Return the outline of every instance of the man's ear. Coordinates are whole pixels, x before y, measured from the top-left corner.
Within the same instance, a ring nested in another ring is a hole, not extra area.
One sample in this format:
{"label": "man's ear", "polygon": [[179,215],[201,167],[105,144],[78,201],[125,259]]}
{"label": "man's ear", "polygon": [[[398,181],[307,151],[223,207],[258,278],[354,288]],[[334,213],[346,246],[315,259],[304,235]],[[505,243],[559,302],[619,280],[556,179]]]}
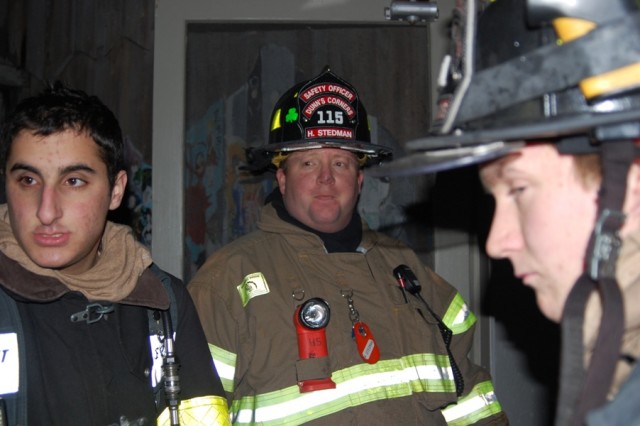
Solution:
{"label": "man's ear", "polygon": [[122,170],[117,173],[111,193],[111,199],[109,209],[113,210],[117,209],[120,205],[122,201],[126,189],[127,181],[127,175],[126,171]]}
{"label": "man's ear", "polygon": [[276,178],[279,188],[280,192],[284,195],[285,190],[286,186],[286,175],[285,171],[281,168],[278,168],[276,172]]}

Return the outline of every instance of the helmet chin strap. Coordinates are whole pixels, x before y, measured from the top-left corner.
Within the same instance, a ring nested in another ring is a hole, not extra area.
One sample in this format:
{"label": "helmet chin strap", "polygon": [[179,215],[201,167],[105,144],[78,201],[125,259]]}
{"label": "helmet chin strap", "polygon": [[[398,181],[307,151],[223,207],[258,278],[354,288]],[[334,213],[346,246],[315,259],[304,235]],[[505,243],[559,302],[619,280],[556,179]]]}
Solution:
{"label": "helmet chin strap", "polygon": [[[586,270],[575,283],[565,303],[562,322],[562,347],[560,371],[560,385],[556,417],[556,426],[583,425],[587,412],[605,404],[619,359],[624,326],[624,309],[621,291],[616,279],[616,264],[622,243],[619,234],[625,219],[622,209],[624,201],[627,175],[636,154],[634,142],[628,139],[619,141],[604,141],[601,146],[602,180],[599,197],[599,215],[589,243]],[[585,369],[584,356],[583,325],[587,301],[594,290],[598,291],[602,307],[602,317],[594,349],[589,365]]]}

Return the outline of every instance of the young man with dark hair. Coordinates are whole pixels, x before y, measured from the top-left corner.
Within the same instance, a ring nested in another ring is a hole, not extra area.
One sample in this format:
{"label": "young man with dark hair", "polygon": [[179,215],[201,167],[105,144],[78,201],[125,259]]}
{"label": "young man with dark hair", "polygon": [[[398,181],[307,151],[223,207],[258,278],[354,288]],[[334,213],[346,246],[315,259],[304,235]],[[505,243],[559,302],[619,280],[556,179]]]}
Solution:
{"label": "young man with dark hair", "polygon": [[210,359],[205,338],[192,302],[183,284],[154,266],[149,251],[135,240],[130,228],[107,221],[107,214],[121,204],[127,182],[122,134],[116,117],[98,98],[56,83],[40,94],[22,101],[6,120],[1,135],[2,171],[5,179],[7,203],[0,208],[0,342],[2,346],[0,393],[5,424],[107,425],[178,424],[224,424],[229,421],[220,381]]}

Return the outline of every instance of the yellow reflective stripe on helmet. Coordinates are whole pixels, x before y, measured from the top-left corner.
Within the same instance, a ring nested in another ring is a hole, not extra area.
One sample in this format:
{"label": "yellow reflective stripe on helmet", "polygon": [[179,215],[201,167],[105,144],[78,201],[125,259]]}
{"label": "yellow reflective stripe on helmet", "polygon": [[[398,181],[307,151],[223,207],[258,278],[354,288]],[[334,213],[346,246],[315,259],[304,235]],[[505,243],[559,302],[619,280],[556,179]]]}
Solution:
{"label": "yellow reflective stripe on helmet", "polygon": [[[640,63],[634,64],[594,76],[583,79],[579,85],[585,98],[590,99],[603,95],[611,94],[631,88],[640,86]],[[594,22],[576,18],[563,17],[553,20],[553,26],[558,36],[563,42],[567,42],[583,36],[597,26]]]}
{"label": "yellow reflective stripe on helmet", "polygon": [[231,393],[234,391],[234,380],[237,356],[236,354],[225,350],[219,347],[209,343],[209,349],[217,372],[220,378],[225,391]]}
{"label": "yellow reflective stripe on helmet", "polygon": [[578,18],[564,17],[553,19],[553,25],[557,35],[564,43],[575,39],[581,37],[595,28],[596,28],[596,24],[594,22]]}
{"label": "yellow reflective stripe on helmet", "polygon": [[449,426],[460,426],[474,424],[480,420],[489,417],[502,411],[502,408],[496,397],[492,383],[489,380],[476,385],[469,394],[459,400],[457,404],[448,407],[442,410],[442,412]]}
{"label": "yellow reflective stripe on helmet", "polygon": [[454,335],[468,331],[476,322],[476,318],[460,294],[458,292],[450,304],[445,314],[442,319],[445,324],[449,327]]}
{"label": "yellow reflective stripe on helmet", "polygon": [[625,67],[607,72],[596,76],[583,79],[580,83],[581,90],[586,98],[590,99],[598,96],[610,94],[632,88],[640,86],[640,63],[636,63]]}
{"label": "yellow reflective stripe on helmet", "polygon": [[352,407],[379,400],[397,398],[425,392],[444,393],[455,393],[455,384],[447,355],[419,354],[392,360],[383,360],[373,365],[361,364],[335,372],[331,376],[336,385],[336,389],[328,389],[321,392],[301,393],[297,385],[276,391],[242,398],[233,402],[231,409],[234,424],[248,424],[259,423],[265,425],[297,424],[319,418]]}
{"label": "yellow reflective stripe on helmet", "polygon": [[[188,400],[182,401],[179,406],[179,420],[180,424],[185,426],[210,425],[226,426],[231,424],[226,399],[221,396],[208,396],[193,398]],[[171,425],[170,410],[167,407],[158,418],[157,422],[158,426],[167,426]]]}
{"label": "yellow reflective stripe on helmet", "polygon": [[271,131],[273,131],[279,128],[280,128],[280,119],[281,109],[279,108],[274,111],[272,122],[271,125]]}

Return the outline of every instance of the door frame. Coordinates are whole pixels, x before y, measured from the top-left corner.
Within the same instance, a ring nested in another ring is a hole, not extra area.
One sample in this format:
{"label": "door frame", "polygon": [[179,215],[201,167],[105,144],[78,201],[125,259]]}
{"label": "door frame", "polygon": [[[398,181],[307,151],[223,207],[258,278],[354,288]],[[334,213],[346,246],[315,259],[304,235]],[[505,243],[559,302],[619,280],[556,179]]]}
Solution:
{"label": "door frame", "polygon": [[153,205],[151,250],[155,261],[164,269],[179,278],[183,276],[184,236],[184,198],[185,88],[187,25],[193,23],[237,22],[298,23],[354,23],[399,24],[385,19],[385,7],[390,6],[390,0],[283,0],[268,2],[262,0],[222,1],[202,0],[156,0],[154,40],[153,104],[152,125],[152,169],[161,172],[152,173],[152,195]]}

